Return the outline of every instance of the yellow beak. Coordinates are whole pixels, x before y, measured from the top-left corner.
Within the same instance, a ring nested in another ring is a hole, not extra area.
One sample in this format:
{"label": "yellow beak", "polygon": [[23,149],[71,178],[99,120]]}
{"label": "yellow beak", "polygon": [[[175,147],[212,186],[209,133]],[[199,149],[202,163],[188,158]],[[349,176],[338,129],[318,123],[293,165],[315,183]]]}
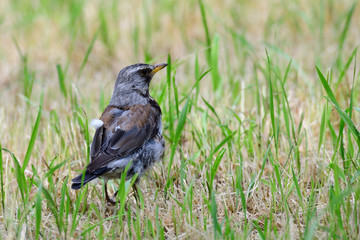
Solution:
{"label": "yellow beak", "polygon": [[151,75],[153,75],[159,71],[167,66],[169,64],[164,63],[162,64],[160,64],[154,65],[154,69],[152,70]]}

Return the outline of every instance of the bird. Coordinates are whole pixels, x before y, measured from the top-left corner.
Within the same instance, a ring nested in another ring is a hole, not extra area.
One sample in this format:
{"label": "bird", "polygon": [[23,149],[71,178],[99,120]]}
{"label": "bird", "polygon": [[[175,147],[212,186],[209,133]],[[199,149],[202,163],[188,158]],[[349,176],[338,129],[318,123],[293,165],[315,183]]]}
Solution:
{"label": "bird", "polygon": [[[154,74],[166,67],[166,63],[154,65],[139,63],[124,68],[119,72],[110,101],[99,119],[96,119],[91,122],[96,129],[90,149],[90,161],[83,173],[72,179],[72,189],[77,190],[84,186],[89,182],[100,177],[105,183],[105,196],[108,203],[113,204],[117,203],[109,195],[107,189],[107,182],[112,179],[120,178],[128,165],[130,166],[126,174],[127,180],[138,174],[133,186],[136,196],[137,192],[137,185],[141,176],[157,162],[163,159],[165,150],[165,142],[162,132],[162,126],[161,109],[158,103],[149,95],[149,86]],[[117,191],[114,195],[116,198]]]}

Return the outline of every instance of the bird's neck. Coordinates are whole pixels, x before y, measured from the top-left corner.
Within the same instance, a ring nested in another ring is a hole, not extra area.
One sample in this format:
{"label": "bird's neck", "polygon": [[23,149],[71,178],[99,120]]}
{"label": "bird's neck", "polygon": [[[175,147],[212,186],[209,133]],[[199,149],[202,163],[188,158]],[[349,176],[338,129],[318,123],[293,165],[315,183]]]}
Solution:
{"label": "bird's neck", "polygon": [[120,107],[122,108],[131,106],[136,105],[144,105],[148,104],[149,98],[149,92],[143,93],[139,91],[128,91],[116,92],[116,90],[114,90],[114,92],[110,101],[109,105]]}

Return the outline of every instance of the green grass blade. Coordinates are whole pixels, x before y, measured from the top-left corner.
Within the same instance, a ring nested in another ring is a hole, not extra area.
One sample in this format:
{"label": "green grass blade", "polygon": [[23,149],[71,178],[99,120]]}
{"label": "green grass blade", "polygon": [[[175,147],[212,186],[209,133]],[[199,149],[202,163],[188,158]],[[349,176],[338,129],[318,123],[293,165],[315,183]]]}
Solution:
{"label": "green grass blade", "polygon": [[61,92],[65,97],[66,99],[67,97],[67,90],[66,86],[64,73],[62,69],[60,64],[56,64],[56,67],[58,76],[59,84]]}
{"label": "green grass blade", "polygon": [[303,112],[300,117],[300,121],[299,122],[297,134],[300,135],[301,130],[304,118],[304,112]]}
{"label": "green grass blade", "polygon": [[118,216],[116,215],[112,216],[111,216],[96,223],[91,225],[90,227],[82,231],[83,232],[79,235],[84,236],[89,232],[100,225],[102,225],[106,222],[110,220],[112,220],[118,218]]}
{"label": "green grass blade", "polygon": [[172,82],[174,96],[175,102],[176,115],[178,119],[179,117],[179,107],[178,92],[177,87],[175,81],[176,70],[175,72],[174,70],[174,75],[172,77]]}
{"label": "green grass blade", "polygon": [[175,133],[174,138],[174,142],[173,147],[171,151],[170,159],[172,159],[174,155],[175,151],[176,148],[179,140],[180,140],[181,134],[185,125],[186,119],[186,118],[188,111],[190,103],[190,99],[188,99],[185,104],[181,112],[181,114],[179,118]]}
{"label": "green grass blade", "polygon": [[325,104],[323,111],[321,119],[320,130],[319,140],[318,147],[318,154],[320,151],[320,149],[322,145],[324,137],[325,132],[326,114],[327,111],[326,110],[327,108]]}
{"label": "green grass blade", "polygon": [[213,182],[217,171],[221,161],[226,151],[226,150],[224,147],[219,153],[214,162],[211,168],[211,174],[210,185],[210,189],[212,189]]}
{"label": "green grass blade", "polygon": [[44,196],[44,197],[48,204],[47,205],[50,210],[52,213],[55,219],[56,227],[57,225],[59,232],[61,229],[59,221],[58,213],[59,213],[58,209],[54,200],[50,193],[45,188],[41,186],[41,190]]}
{"label": "green grass blade", "polygon": [[221,77],[218,71],[218,63],[219,55],[218,57],[219,47],[219,36],[216,34],[214,37],[213,42],[211,48],[211,63],[210,67],[214,69],[211,73],[212,78],[213,90],[215,92],[219,90],[221,90],[222,85],[221,84]]}
{"label": "green grass blade", "polygon": [[[289,138],[291,137],[290,126],[290,122],[289,118],[291,113],[288,110],[285,104],[282,104],[283,116],[285,124],[286,132]],[[286,101],[285,98],[285,94],[284,97],[284,101]]]}
{"label": "green grass blade", "polygon": [[[199,79],[200,73],[200,69],[198,57],[198,54],[196,54],[195,58],[194,75],[195,79]],[[194,105],[197,106],[197,103],[200,90],[199,84],[195,84],[196,90]]]}
{"label": "green grass blade", "polygon": [[292,60],[291,58],[287,66],[283,79],[282,83],[283,87],[285,85],[288,78],[288,74],[292,65],[293,58]]}
{"label": "green grass blade", "polygon": [[313,239],[313,237],[315,233],[317,227],[316,214],[317,211],[315,202],[316,200],[316,196],[315,189],[313,181],[311,182],[310,195],[308,199],[308,204],[307,208],[306,215],[304,234],[304,239],[308,240],[309,239]]}
{"label": "green grass blade", "polygon": [[340,50],[342,50],[346,37],[347,34],[349,29],[350,24],[353,14],[354,11],[356,6],[356,2],[354,2],[349,11],[347,15],[346,21],[342,32],[339,39],[339,52],[343,52]]}
{"label": "green grass blade", "polygon": [[42,113],[43,95],[42,95],[37,117],[36,120],[35,124],[33,128],[30,140],[28,146],[25,156],[22,168],[21,169],[22,172],[24,172],[27,166],[30,159],[31,154],[34,147],[35,142],[37,135],[40,123]]}
{"label": "green grass blade", "polygon": [[176,129],[176,131],[173,140],[174,140],[172,144],[169,162],[168,169],[168,180],[170,176],[171,168],[172,164],[176,149],[177,149],[179,140],[180,140],[181,134],[184,128],[186,120],[186,117],[190,108],[191,102],[190,104],[190,99],[188,98],[181,112]]}
{"label": "green grass blade", "polygon": [[78,77],[79,79],[82,73],[83,69],[85,66],[88,60],[88,58],[93,48],[94,44],[101,29],[101,25],[97,30],[93,37],[87,50],[85,56],[83,60],[78,74]]}
{"label": "green grass blade", "polygon": [[264,171],[266,162],[268,160],[269,156],[271,153],[270,146],[271,148],[270,142],[268,146],[268,147],[264,155],[261,167],[260,173],[258,175],[258,181],[260,180]]}
{"label": "green grass blade", "polygon": [[268,78],[267,76],[269,87],[269,103],[271,120],[273,132],[273,135],[275,138],[276,152],[278,143],[277,145],[276,130],[275,117],[274,102],[274,98],[272,86],[271,75],[271,65],[270,58],[266,49],[267,60],[268,72]]}
{"label": "green grass blade", "polygon": [[201,16],[204,29],[205,30],[206,44],[208,48],[206,52],[207,53],[207,57],[208,63],[209,65],[211,62],[211,40],[210,35],[206,18],[206,13],[202,0],[200,0],[198,1],[201,13]]}
{"label": "green grass blade", "polygon": [[15,176],[17,180],[18,185],[22,199],[22,202],[25,203],[25,196],[27,196],[28,189],[27,188],[26,179],[24,173],[25,172],[21,170],[21,167],[18,160],[14,154],[12,152],[5,148],[2,148],[2,149],[10,154],[13,160],[14,164],[15,172]]}
{"label": "green grass blade", "polygon": [[325,78],[321,72],[318,68],[319,67],[315,66],[319,77],[324,88],[326,92],[328,97],[329,97],[332,102],[338,106],[339,106],[339,105],[332,90],[331,89],[331,88]]}
{"label": "green grass blade", "polygon": [[174,123],[172,106],[171,102],[171,87],[172,83],[171,78],[171,69],[172,65],[171,62],[171,58],[170,54],[168,54],[167,63],[168,64],[167,69],[167,79],[168,97],[168,112],[167,110],[168,115],[167,115],[169,126],[169,134],[171,139],[175,138],[174,137]]}
{"label": "green grass blade", "polygon": [[343,121],[344,121],[350,130],[353,134],[355,138],[357,144],[360,148],[360,133],[351,119],[346,113],[345,111],[344,111],[337,105],[333,102],[327,97],[325,97],[335,108]]}
{"label": "green grass blade", "polygon": [[40,230],[41,222],[41,214],[42,208],[41,203],[41,187],[42,189],[41,185],[37,194],[36,193],[35,206],[35,218],[36,222],[35,231],[35,239],[39,239]]}
{"label": "green grass blade", "polygon": [[276,179],[278,183],[278,187],[280,188],[280,191],[281,195],[283,201],[284,199],[283,186],[282,184],[280,172],[279,168],[279,164],[274,164],[274,170]]}
{"label": "green grass blade", "polygon": [[216,117],[218,121],[219,124],[221,124],[221,120],[217,113],[216,114],[215,108],[202,97],[202,99],[206,105]]}
{"label": "green grass blade", "polygon": [[59,221],[61,229],[62,232],[63,230],[65,225],[67,225],[67,221],[65,222],[64,223],[64,218],[66,218],[65,211],[65,204],[66,192],[68,191],[67,186],[67,184],[69,176],[68,175],[65,179],[61,188],[61,190],[60,194],[61,198],[59,208]]}
{"label": "green grass blade", "polygon": [[299,201],[302,208],[303,208],[302,197],[302,196],[299,184],[298,185],[298,180],[292,167],[291,169],[292,171],[293,181],[295,185],[296,191],[299,198]]}
{"label": "green grass blade", "polygon": [[[356,59],[357,59],[355,54],[354,66],[353,77],[353,79],[351,88],[350,103],[348,114],[350,119],[352,118],[353,109],[354,101],[354,91],[356,84],[356,67],[357,63]],[[351,139],[351,134],[352,133],[348,132],[348,152],[350,156],[349,158],[352,158],[354,155],[354,150],[353,145]],[[350,170],[350,162],[344,160],[344,167],[345,169],[349,168]]]}
{"label": "green grass blade", "polygon": [[[286,82],[288,74],[289,73],[292,62],[292,59],[291,59],[288,64],[282,82],[280,81],[281,88],[283,95],[284,100],[286,104],[286,107],[284,103],[283,106],[283,112],[285,123],[286,129],[289,136],[290,138],[290,129],[289,125],[291,122],[291,127],[293,138],[295,141],[296,143],[296,138],[295,134],[293,118],[291,113],[291,109],[288,101],[288,97],[284,86]],[[289,121],[290,118],[290,123]]]}
{"label": "green grass blade", "polygon": [[217,205],[215,197],[215,193],[213,192],[212,191],[211,198],[211,202],[210,209],[211,215],[213,222],[214,229],[215,231],[214,235],[214,239],[217,239],[216,235],[221,234],[221,228],[217,219]]}
{"label": "green grass blade", "polygon": [[316,66],[316,69],[322,84],[327,94],[327,95],[326,99],[333,105],[342,119],[346,124],[349,128],[353,134],[358,145],[360,148],[360,134],[358,130],[351,119],[346,113],[346,112],[341,109],[339,105],[331,88],[327,82],[325,78],[319,69]]}
{"label": "green grass blade", "polygon": [[237,131],[235,131],[233,132],[226,137],[214,148],[206,159],[200,166],[200,168],[203,168],[205,164],[209,162],[212,158],[215,153],[225,144],[231,140]]}
{"label": "green grass blade", "polygon": [[[336,89],[337,89],[342,80],[352,61],[356,55],[358,48],[357,46],[353,51],[351,55],[340,74],[340,76],[336,84],[335,90]],[[356,64],[355,65],[356,67]]]}
{"label": "green grass blade", "polygon": [[[354,87],[356,83],[356,62],[357,64],[356,58],[356,54],[355,56],[354,62],[353,79],[351,89],[350,101],[349,110],[349,117],[352,118],[353,103],[354,99],[354,88],[356,87]],[[358,49],[356,47],[356,49],[354,51]]]}
{"label": "green grass blade", "polygon": [[4,183],[4,175],[3,166],[4,166],[2,153],[3,149],[2,150],[1,141],[0,143],[0,177],[1,193],[1,202],[2,206],[3,216],[5,216],[5,200]]}
{"label": "green grass blade", "polygon": [[259,225],[257,222],[258,221],[253,221],[253,223],[256,229],[257,229],[258,235],[261,240],[266,240],[266,235],[263,230]]}
{"label": "green grass blade", "polygon": [[73,214],[72,212],[73,217],[71,225],[70,234],[71,237],[73,235],[75,230],[78,225],[80,220],[80,216],[77,215],[79,215],[80,205],[84,198],[87,191],[85,190],[83,190],[76,199],[75,206],[73,208]]}
{"label": "green grass blade", "polygon": [[67,163],[70,159],[69,157],[67,160],[63,161],[60,163],[54,166],[55,167],[50,166],[50,170],[46,173],[45,178],[48,177],[48,176],[53,174],[56,170],[60,168]]}
{"label": "green grass blade", "polygon": [[[189,96],[194,89],[196,88],[198,89],[199,85],[200,81],[213,69],[210,69],[201,74],[201,76],[197,78],[197,80],[189,92],[186,96]],[[198,90],[197,90],[196,99],[198,96]]]}

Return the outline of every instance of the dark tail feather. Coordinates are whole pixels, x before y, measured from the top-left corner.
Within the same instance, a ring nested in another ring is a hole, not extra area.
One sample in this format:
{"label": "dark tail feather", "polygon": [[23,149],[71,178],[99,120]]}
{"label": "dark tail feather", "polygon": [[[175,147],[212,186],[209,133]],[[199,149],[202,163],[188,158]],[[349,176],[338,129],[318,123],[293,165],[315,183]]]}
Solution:
{"label": "dark tail feather", "polygon": [[89,173],[85,173],[84,179],[82,183],[82,181],[83,175],[81,174],[76,177],[73,179],[72,180],[73,183],[71,187],[72,189],[77,190],[86,185],[87,183],[96,178],[100,176],[98,175],[91,174]]}
{"label": "dark tail feather", "polygon": [[110,170],[111,169],[104,168],[102,168],[90,173],[87,170],[85,173],[84,180],[83,178],[83,174],[78,175],[78,176],[73,179],[72,180],[73,183],[71,187],[72,189],[77,190],[84,186],[89,182],[97,178],[103,174],[104,173]]}

